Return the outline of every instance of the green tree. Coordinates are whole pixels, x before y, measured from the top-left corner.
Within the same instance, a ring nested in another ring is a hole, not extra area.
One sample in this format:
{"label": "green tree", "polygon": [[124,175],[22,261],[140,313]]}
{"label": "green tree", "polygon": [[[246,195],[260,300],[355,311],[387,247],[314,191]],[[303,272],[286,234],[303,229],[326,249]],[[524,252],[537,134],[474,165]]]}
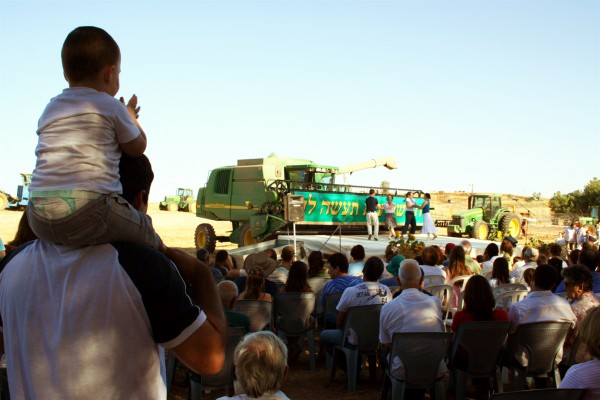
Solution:
{"label": "green tree", "polygon": [[549,204],[551,209],[555,213],[565,213],[572,212],[587,215],[588,211],[591,206],[596,206],[600,205],[600,180],[595,177],[584,187],[583,191],[578,190],[567,194],[561,194],[560,192],[556,192],[550,200]]}

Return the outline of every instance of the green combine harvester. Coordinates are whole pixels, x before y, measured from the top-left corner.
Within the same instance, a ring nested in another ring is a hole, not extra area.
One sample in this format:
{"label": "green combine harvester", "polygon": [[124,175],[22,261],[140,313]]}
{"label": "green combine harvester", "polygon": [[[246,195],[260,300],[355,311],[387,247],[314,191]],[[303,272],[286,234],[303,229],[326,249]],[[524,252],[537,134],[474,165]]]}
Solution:
{"label": "green combine harvester", "polygon": [[[340,228],[346,234],[366,234],[365,200],[371,187],[336,184],[336,176],[379,166],[395,170],[396,164],[394,157],[375,159],[342,167],[321,165],[309,160],[277,157],[273,155],[266,158],[238,160],[237,165],[221,167],[211,171],[205,186],[198,191],[196,213],[197,217],[217,221],[230,221],[232,225],[231,235],[217,237],[212,224],[202,223],[195,230],[195,244],[197,249],[205,248],[211,252],[215,249],[216,241],[235,242],[241,247],[274,238],[278,232],[285,232],[296,221],[297,232],[305,234],[329,234]],[[423,192],[419,190],[390,188],[378,191],[379,204],[384,204],[386,195],[403,196],[409,190],[421,196]],[[396,214],[399,224],[403,224],[405,211],[404,197],[395,197],[397,208]],[[418,225],[422,225],[422,215],[419,209],[416,215]],[[384,216],[381,210],[379,223],[383,225]],[[424,200],[417,197],[416,204],[422,204]]]}

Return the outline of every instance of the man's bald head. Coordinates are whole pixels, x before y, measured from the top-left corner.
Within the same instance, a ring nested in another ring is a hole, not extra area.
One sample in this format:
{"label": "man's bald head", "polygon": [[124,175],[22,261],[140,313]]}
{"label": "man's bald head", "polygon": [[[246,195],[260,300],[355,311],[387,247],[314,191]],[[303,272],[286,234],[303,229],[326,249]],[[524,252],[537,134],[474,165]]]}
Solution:
{"label": "man's bald head", "polygon": [[406,259],[401,262],[398,275],[398,279],[400,282],[402,287],[409,287],[415,288],[419,287],[422,280],[423,279],[421,269],[418,262],[413,259]]}
{"label": "man's bald head", "polygon": [[239,293],[237,286],[234,282],[226,280],[221,282],[217,285],[217,290],[222,303],[225,308],[231,309],[233,306],[233,304],[237,298]]}

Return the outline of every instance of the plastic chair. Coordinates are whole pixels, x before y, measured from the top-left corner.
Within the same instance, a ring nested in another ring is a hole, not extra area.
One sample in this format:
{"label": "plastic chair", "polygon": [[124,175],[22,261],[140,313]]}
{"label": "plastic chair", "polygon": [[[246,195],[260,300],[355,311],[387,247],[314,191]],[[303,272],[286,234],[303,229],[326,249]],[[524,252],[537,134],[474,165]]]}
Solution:
{"label": "plastic chair", "polygon": [[[363,355],[371,356],[370,363],[371,377],[374,378],[376,365],[375,358],[379,345],[379,317],[382,306],[380,303],[375,305],[371,305],[351,307],[347,314],[343,329],[342,344],[334,349],[333,356],[328,355],[326,359],[327,371],[331,371],[331,381],[335,378],[337,362],[337,358],[341,353],[345,355],[347,370],[348,388],[349,392],[355,392],[356,388],[357,374],[361,370],[357,370],[358,358],[360,354],[361,358],[361,369],[363,362]],[[350,344],[348,341],[350,330],[354,331],[352,336],[356,339],[357,345]]]}
{"label": "plastic chair", "polygon": [[432,399],[445,399],[445,391],[443,377],[437,377],[438,367],[447,354],[452,337],[452,333],[442,332],[411,332],[409,333],[397,333],[393,335],[390,357],[390,366],[394,363],[396,356],[404,363],[405,375],[403,380],[394,377],[388,368],[382,390],[381,399],[386,400],[391,386],[393,400],[404,400],[404,388],[433,388]]}
{"label": "plastic chair", "polygon": [[450,366],[452,373],[452,380],[455,384],[456,399],[460,400],[465,398],[466,385],[468,376],[479,378],[496,378],[496,391],[502,393],[502,382],[499,364],[501,354],[511,321],[474,321],[462,323],[455,335],[450,354]]}
{"label": "plastic chair", "polygon": [[317,293],[322,290],[323,286],[331,279],[327,277],[314,277],[312,278],[308,278],[308,283],[309,285],[312,289],[314,293]]}
{"label": "plastic chair", "polygon": [[452,286],[446,284],[436,285],[425,288],[431,294],[439,299],[442,306],[442,311],[447,311],[452,290]]}
{"label": "plastic chair", "polygon": [[272,302],[260,300],[238,300],[234,303],[233,310],[248,315],[250,319],[251,325],[250,327],[252,332],[260,331],[266,328],[270,329],[272,316]]}
{"label": "plastic chair", "polygon": [[[503,365],[513,369],[517,376],[513,378],[513,390],[524,390],[527,377],[533,377],[546,376],[552,378],[556,388],[560,385],[561,380],[557,364],[555,360],[557,353],[561,350],[568,331],[571,327],[571,322],[559,322],[550,321],[546,322],[539,322],[519,325],[515,333],[508,336],[507,343],[507,353]],[[528,366],[522,366],[514,357],[515,351],[521,347],[527,356],[528,362]]]}
{"label": "plastic chair", "polygon": [[338,314],[337,305],[338,304],[343,292],[338,292],[334,293],[326,294],[325,306],[323,314],[323,323],[322,328],[335,328],[335,324],[328,326],[327,320],[327,316],[332,316],[335,320]]}
{"label": "plastic chair", "polygon": [[311,292],[305,293],[288,293],[282,292],[277,295],[275,299],[275,328],[278,336],[284,337],[299,337],[302,339],[308,337],[310,363],[310,369],[315,371],[315,320],[314,316],[315,302],[316,294]]}
{"label": "plastic chair", "polygon": [[529,294],[529,290],[514,290],[512,291],[504,292],[499,294],[495,296],[496,306],[501,308],[505,311],[508,312],[511,305],[517,302],[522,300]]}
{"label": "plastic chair", "polygon": [[[460,295],[457,299],[457,305],[453,307],[455,293],[452,289],[450,298],[448,301],[448,306],[446,312],[445,325],[447,322],[449,313],[453,314],[462,309],[462,304],[459,309]],[[453,288],[458,282],[462,282],[462,285],[460,291],[461,294],[464,290],[468,281],[473,275],[462,275],[452,278],[447,284]]]}
{"label": "plastic chair", "polygon": [[425,275],[424,278],[424,287],[427,288],[431,286],[445,284],[445,277],[441,275]]}
{"label": "plastic chair", "polygon": [[579,400],[584,399],[585,389],[536,389],[534,390],[515,391],[506,393],[498,393],[491,396],[490,400]]}
{"label": "plastic chair", "polygon": [[492,288],[493,296],[495,297],[502,293],[517,290],[528,290],[527,286],[523,284],[515,283],[507,283],[509,284],[504,284],[496,286]]}
{"label": "plastic chair", "polygon": [[235,349],[241,340],[245,333],[244,327],[229,327],[227,331],[226,347],[225,352],[225,360],[222,369],[217,374],[209,375],[199,375],[193,372],[188,372],[190,385],[189,400],[200,400],[202,397],[202,390],[208,390],[234,387],[233,386],[235,376],[234,371],[233,357]]}

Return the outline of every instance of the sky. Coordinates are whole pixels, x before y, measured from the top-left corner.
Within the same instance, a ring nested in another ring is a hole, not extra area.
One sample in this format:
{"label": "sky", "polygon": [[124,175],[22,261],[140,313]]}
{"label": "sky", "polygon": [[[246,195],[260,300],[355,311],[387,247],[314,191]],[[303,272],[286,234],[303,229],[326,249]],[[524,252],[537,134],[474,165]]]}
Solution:
{"label": "sky", "polygon": [[475,191],[527,195],[539,192],[545,197],[580,190],[594,177],[600,177],[600,2],[596,0],[553,0],[289,1],[149,1],[58,1],[0,0],[0,131],[1,147],[0,188],[14,195],[22,173],[34,170],[37,122],[47,102],[66,87],[59,54],[66,35],[77,26],[94,25],[107,30],[119,44],[122,56],[119,97],[138,96],[141,109],[139,120],[148,137],[147,154],[156,173],[150,201],[157,201],[181,187],[202,188],[211,169],[236,163],[238,159],[261,158],[273,153],[283,157],[305,158],[321,164],[341,166],[387,156],[395,156],[399,169],[374,168],[338,178],[338,182],[377,187],[385,180],[393,187],[437,191]]}

